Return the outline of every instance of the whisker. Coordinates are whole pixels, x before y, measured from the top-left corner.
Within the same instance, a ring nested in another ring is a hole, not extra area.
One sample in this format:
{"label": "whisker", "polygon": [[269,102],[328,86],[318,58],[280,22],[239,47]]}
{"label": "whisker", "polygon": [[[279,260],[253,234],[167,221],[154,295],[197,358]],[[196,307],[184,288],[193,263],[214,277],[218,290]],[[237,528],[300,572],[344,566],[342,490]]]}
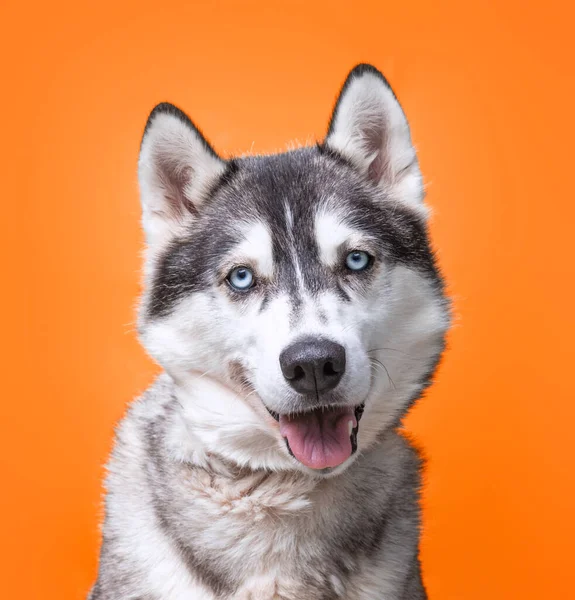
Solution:
{"label": "whisker", "polygon": [[258,391],[254,389],[255,390],[253,390],[243,398],[244,401],[252,395],[256,393]]}
{"label": "whisker", "polygon": [[390,382],[394,389],[397,389],[390,375],[388,370],[384,364],[380,361],[378,359],[370,358],[370,361],[379,365],[384,369]]}
{"label": "whisker", "polygon": [[201,374],[198,378],[199,379],[200,379],[209,374],[213,372],[215,370],[213,369],[209,369]]}
{"label": "whisker", "polygon": [[387,347],[380,347],[382,348],[377,348],[371,349],[367,351],[368,354],[373,352],[384,351],[392,351],[397,352],[403,354],[407,356],[411,356],[409,354],[401,350],[393,348]]}

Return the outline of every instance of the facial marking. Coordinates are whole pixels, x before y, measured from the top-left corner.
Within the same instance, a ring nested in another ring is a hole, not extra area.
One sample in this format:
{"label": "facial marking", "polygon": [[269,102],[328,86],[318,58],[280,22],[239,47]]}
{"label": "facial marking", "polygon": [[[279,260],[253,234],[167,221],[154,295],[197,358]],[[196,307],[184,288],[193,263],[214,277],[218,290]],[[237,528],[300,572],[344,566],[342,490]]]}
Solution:
{"label": "facial marking", "polygon": [[291,259],[291,263],[297,284],[297,292],[294,291],[292,295],[293,305],[293,312],[296,313],[299,305],[301,304],[301,293],[303,293],[305,289],[305,285],[298,254],[296,249],[297,245],[296,238],[296,233],[294,230],[294,218],[292,210],[289,204],[285,203],[286,232],[286,238],[287,236],[289,250],[287,250]]}
{"label": "facial marking", "polygon": [[274,274],[274,265],[272,247],[272,239],[268,229],[262,222],[249,224],[241,234],[242,240],[232,251],[230,256],[235,262],[240,263],[245,262],[254,267],[259,275],[270,280]]}
{"label": "facial marking", "polygon": [[293,214],[291,208],[289,204],[285,204],[285,210],[286,222],[287,226],[290,231],[293,227]]}
{"label": "facial marking", "polygon": [[351,248],[361,247],[362,236],[355,230],[346,224],[336,213],[327,211],[324,208],[316,213],[314,225],[315,231],[315,235],[321,261],[326,265],[330,267],[335,266],[340,258],[339,250],[344,244]]}

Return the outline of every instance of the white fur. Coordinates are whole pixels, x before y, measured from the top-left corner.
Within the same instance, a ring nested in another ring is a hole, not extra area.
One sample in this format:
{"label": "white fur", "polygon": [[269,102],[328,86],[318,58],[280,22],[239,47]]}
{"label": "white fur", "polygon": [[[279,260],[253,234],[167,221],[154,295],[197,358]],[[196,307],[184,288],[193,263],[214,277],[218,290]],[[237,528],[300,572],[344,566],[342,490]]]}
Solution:
{"label": "white fur", "polygon": [[[320,211],[316,214],[315,223],[315,233],[316,239],[320,253],[321,260],[328,266],[333,267],[339,257],[338,250],[345,242],[349,242],[352,238],[353,230],[334,214],[328,212]],[[355,247],[354,243],[351,247]]]}

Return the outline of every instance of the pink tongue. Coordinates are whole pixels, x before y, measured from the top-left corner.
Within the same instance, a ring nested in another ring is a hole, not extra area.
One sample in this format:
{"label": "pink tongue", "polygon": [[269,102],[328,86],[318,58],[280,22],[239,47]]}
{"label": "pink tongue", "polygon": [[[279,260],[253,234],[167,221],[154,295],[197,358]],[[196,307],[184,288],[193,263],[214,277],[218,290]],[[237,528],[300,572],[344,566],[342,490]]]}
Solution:
{"label": "pink tongue", "polygon": [[350,457],[352,452],[350,428],[350,422],[354,429],[357,425],[353,408],[349,407],[326,410],[317,409],[311,412],[290,417],[282,415],[279,420],[281,435],[287,439],[290,448],[296,459],[308,467],[315,469],[321,469],[338,466],[344,462]]}

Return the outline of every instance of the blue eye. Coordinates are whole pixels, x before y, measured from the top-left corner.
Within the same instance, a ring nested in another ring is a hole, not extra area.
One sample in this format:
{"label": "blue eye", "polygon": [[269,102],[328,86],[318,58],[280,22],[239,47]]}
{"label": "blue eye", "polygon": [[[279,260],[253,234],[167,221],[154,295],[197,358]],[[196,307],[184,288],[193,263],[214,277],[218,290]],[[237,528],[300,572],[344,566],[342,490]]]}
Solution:
{"label": "blue eye", "polygon": [[347,255],[346,260],[346,266],[351,270],[356,272],[365,270],[370,264],[370,255],[363,251],[352,251]]}
{"label": "blue eye", "polygon": [[245,291],[252,287],[254,283],[254,276],[251,270],[246,267],[237,267],[230,272],[227,279],[232,288],[239,291]]}

